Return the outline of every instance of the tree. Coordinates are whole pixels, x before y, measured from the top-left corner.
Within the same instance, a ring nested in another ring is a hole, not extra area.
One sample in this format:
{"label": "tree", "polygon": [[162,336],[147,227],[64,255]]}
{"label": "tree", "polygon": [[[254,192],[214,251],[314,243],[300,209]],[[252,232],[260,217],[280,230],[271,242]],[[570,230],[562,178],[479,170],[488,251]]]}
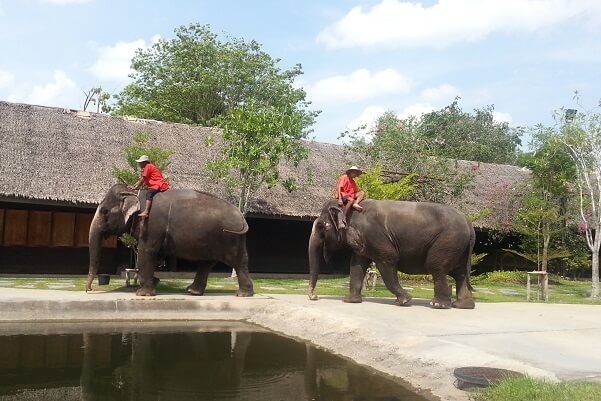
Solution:
{"label": "tree", "polygon": [[414,174],[410,174],[399,179],[393,179],[386,183],[382,178],[382,166],[376,165],[360,176],[355,179],[360,189],[366,193],[367,198],[372,199],[376,199],[403,200],[407,199],[416,188],[416,184],[412,182],[414,178]]}
{"label": "tree", "polygon": [[601,247],[601,196],[601,113],[592,111],[584,112],[578,112],[572,109],[565,110],[561,109],[556,115],[557,119],[561,122],[560,127],[555,132],[557,139],[566,146],[576,169],[581,221],[580,228],[585,234],[588,247],[592,253],[592,284],[591,299],[599,299],[599,254]]}
{"label": "tree", "polygon": [[551,240],[552,236],[562,234],[562,244],[565,244],[565,235],[567,231],[567,205],[569,194],[569,182],[575,178],[575,173],[572,162],[566,148],[554,138],[552,129],[537,124],[532,130],[531,153],[520,155],[518,162],[532,171],[532,190],[524,196],[521,209],[517,212],[517,219],[514,226],[518,231],[534,240],[537,252],[537,266],[543,271],[547,273]]}
{"label": "tree", "polygon": [[113,166],[112,171],[112,175],[121,183],[128,185],[134,184],[140,178],[139,164],[135,161],[142,155],[148,155],[152,163],[164,174],[168,169],[170,163],[169,158],[174,152],[170,150],[166,150],[155,146],[148,146],[148,142],[153,136],[147,132],[139,132],[134,135],[132,144],[125,148],[125,158],[130,168],[121,168]]}
{"label": "tree", "polygon": [[227,114],[215,117],[211,122],[223,129],[223,142],[220,147],[221,158],[207,162],[207,166],[217,178],[225,180],[230,188],[237,192],[238,207],[242,213],[246,214],[250,202],[258,189],[265,183],[269,189],[279,182],[291,192],[297,187],[294,177],[280,178],[280,161],[292,162],[295,167],[304,159],[308,158],[308,149],[304,147],[302,142],[310,133],[308,127],[312,125],[315,114],[308,113],[295,109],[292,105],[280,106],[263,106],[250,99],[245,105],[230,110]]}
{"label": "tree", "polygon": [[517,156],[517,149],[520,144],[521,128],[511,128],[507,122],[499,122],[494,119],[494,106],[490,105],[480,109],[474,109],[473,115],[462,110],[456,98],[450,105],[440,110],[431,112],[423,115],[419,123],[418,128],[423,141],[427,143],[430,149],[429,153],[433,156],[490,163],[514,164]]}
{"label": "tree", "polygon": [[102,87],[93,87],[88,92],[84,91],[85,98],[83,106],[83,111],[86,111],[88,107],[92,104],[96,105],[96,112],[98,113],[102,112],[105,113],[109,113],[113,108],[107,103],[111,96],[108,92],[103,91]]}
{"label": "tree", "polygon": [[224,43],[206,26],[192,24],[175,29],[175,38],[170,40],[160,39],[148,49],[138,49],[132,61],[133,81],[118,95],[114,114],[184,123],[207,125],[211,119],[244,105],[249,99],[253,99],[257,107],[269,106],[278,107],[294,106],[298,111],[311,115],[309,111],[304,111],[308,106],[303,89],[294,86],[294,79],[302,74],[301,65],[296,65],[288,70],[280,70],[277,65],[279,61],[263,51],[259,43],[228,37]]}
{"label": "tree", "polygon": [[414,174],[415,189],[412,194],[411,199],[447,203],[460,196],[464,191],[473,185],[474,170],[459,171],[455,161],[442,157],[437,157],[428,140],[420,132],[420,121],[413,116],[402,120],[392,112],[386,112],[377,121],[375,125],[367,135],[363,135],[362,128],[349,132],[342,133],[341,138],[348,138],[348,145],[364,165],[382,164],[386,170],[394,170],[403,175]]}

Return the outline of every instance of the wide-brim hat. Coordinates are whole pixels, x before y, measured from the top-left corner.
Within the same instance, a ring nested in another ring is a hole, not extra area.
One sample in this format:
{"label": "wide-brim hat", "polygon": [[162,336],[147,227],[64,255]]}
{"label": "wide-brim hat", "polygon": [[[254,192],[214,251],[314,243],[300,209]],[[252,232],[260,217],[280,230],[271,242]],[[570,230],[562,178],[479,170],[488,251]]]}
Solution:
{"label": "wide-brim hat", "polygon": [[346,170],[347,175],[350,171],[356,171],[360,174],[363,174],[363,171],[356,166],[352,165],[354,166],[352,166]]}
{"label": "wide-brim hat", "polygon": [[149,162],[149,157],[147,155],[143,155],[139,157],[140,158],[135,161],[139,163],[144,162]]}

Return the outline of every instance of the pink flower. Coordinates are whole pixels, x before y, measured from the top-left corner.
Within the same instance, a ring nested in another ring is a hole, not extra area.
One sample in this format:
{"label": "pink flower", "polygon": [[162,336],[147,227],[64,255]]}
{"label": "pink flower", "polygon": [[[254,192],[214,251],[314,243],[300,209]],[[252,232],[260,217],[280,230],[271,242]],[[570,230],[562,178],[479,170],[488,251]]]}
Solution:
{"label": "pink flower", "polygon": [[376,131],[379,133],[383,132],[383,128],[382,127],[378,127]]}
{"label": "pink flower", "polygon": [[507,226],[509,225],[509,220],[506,216],[504,219],[503,217],[502,224],[502,225]]}
{"label": "pink flower", "polygon": [[478,170],[479,166],[476,164],[472,164],[474,163],[470,164],[470,168],[473,172],[474,171]]}
{"label": "pink flower", "polygon": [[580,231],[581,233],[586,231],[588,227],[587,223],[580,223],[578,226],[579,233]]}

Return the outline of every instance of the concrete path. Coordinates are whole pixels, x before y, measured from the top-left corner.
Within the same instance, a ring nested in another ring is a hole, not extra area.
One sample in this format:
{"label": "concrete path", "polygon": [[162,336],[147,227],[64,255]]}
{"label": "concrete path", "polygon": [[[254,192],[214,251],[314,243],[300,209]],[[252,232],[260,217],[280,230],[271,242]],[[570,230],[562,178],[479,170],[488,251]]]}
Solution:
{"label": "concrete path", "polygon": [[[135,297],[134,292],[82,292],[14,289],[0,288],[0,321],[7,322],[47,320],[244,320],[296,338],[306,340],[384,372],[403,378],[418,389],[428,390],[447,401],[468,399],[467,394],[454,387],[453,369],[466,366],[483,366],[509,369],[552,380],[592,379],[601,381],[601,306],[516,303],[478,304],[474,310],[432,310],[426,300],[415,300],[410,308],[394,306],[392,298],[367,299],[361,304],[346,304],[336,297],[325,297],[312,303],[305,296],[285,295],[256,296],[251,298],[237,298],[231,295],[214,295],[202,297],[167,294],[146,298]],[[11,324],[0,324],[0,333],[11,328]]]}

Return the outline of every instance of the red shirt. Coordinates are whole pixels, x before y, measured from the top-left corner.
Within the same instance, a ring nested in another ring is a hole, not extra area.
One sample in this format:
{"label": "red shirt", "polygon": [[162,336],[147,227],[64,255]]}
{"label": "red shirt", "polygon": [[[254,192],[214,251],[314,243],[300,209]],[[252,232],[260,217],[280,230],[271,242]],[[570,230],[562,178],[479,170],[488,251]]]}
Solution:
{"label": "red shirt", "polygon": [[354,197],[359,191],[358,187],[354,180],[345,174],[339,177],[337,187],[337,191],[336,195],[338,199],[339,198],[345,196]]}
{"label": "red shirt", "polygon": [[147,163],[144,168],[142,172],[142,177],[144,180],[148,189],[155,189],[160,191],[164,191],[170,188],[168,184],[164,178],[159,170],[151,163]]}

